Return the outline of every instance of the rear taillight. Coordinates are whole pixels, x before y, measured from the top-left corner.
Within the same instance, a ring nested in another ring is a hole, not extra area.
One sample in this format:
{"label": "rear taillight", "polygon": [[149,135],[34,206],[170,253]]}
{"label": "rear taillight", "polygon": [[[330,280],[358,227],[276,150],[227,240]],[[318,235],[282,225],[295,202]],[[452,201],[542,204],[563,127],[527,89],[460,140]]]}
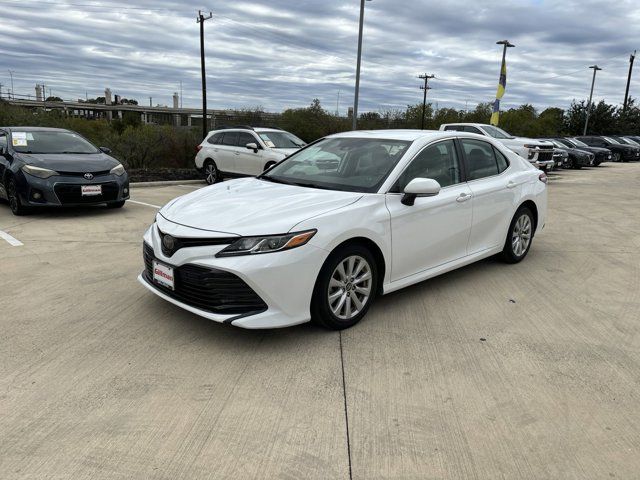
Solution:
{"label": "rear taillight", "polygon": [[196,148],[197,153],[198,152],[203,148],[202,145],[198,145]]}
{"label": "rear taillight", "polygon": [[547,184],[548,180],[546,173],[542,172],[538,177],[540,181],[546,184]]}

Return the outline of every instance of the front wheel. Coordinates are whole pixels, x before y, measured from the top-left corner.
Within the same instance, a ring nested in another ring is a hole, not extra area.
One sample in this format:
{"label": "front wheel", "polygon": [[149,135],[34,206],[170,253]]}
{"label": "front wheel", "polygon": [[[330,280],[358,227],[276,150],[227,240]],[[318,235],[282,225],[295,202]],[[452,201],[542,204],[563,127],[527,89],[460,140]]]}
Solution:
{"label": "front wheel", "polygon": [[314,323],[331,330],[340,330],[351,327],[360,321],[366,314],[376,295],[378,276],[377,267],[374,257],[366,247],[355,244],[341,248],[330,255],[321,270],[315,286],[311,304],[311,316]]}
{"label": "front wheel", "polygon": [[514,264],[523,260],[529,252],[534,234],[534,218],[530,209],[526,207],[521,207],[516,213],[510,225],[502,254],[503,261]]}
{"label": "front wheel", "polygon": [[29,210],[28,207],[23,206],[21,202],[20,197],[17,190],[17,186],[14,179],[10,178],[7,183],[6,188],[9,205],[11,210],[13,214],[17,216],[21,216],[27,214]]}
{"label": "front wheel", "polygon": [[107,204],[107,208],[110,209],[117,209],[121,208],[125,205],[125,201],[123,200],[124,201],[120,201]]}
{"label": "front wheel", "polygon": [[269,169],[275,165],[276,165],[276,162],[272,161],[270,161],[265,165],[264,170],[265,171]]}

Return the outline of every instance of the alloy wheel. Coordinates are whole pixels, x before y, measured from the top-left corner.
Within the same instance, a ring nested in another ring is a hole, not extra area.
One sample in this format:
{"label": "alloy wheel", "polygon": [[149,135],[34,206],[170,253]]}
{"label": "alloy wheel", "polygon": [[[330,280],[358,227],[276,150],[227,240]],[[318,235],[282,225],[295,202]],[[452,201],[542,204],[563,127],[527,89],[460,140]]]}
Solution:
{"label": "alloy wheel", "polygon": [[532,231],[532,224],[531,219],[528,214],[524,214],[519,217],[514,226],[512,234],[512,247],[513,253],[516,257],[520,257],[526,253],[531,241]]}
{"label": "alloy wheel", "polygon": [[17,195],[16,187],[14,181],[10,180],[7,187],[7,195],[9,203],[10,208],[15,214],[19,209],[19,201]]}
{"label": "alloy wheel", "polygon": [[207,184],[211,185],[215,183],[217,179],[217,170],[214,164],[212,163],[208,163],[205,167],[205,177]]}
{"label": "alloy wheel", "polygon": [[344,259],[338,264],[330,278],[327,294],[329,306],[333,314],[341,320],[347,321],[358,315],[366,306],[371,296],[372,290],[372,269],[366,259],[358,255],[353,255]]}

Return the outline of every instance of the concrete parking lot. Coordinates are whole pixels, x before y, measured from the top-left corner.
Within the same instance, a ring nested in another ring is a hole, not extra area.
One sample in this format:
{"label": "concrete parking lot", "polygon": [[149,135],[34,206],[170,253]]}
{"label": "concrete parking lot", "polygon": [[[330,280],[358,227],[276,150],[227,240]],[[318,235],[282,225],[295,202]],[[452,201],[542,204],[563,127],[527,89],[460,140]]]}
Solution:
{"label": "concrete parking lot", "polygon": [[135,281],[142,268],[141,237],[160,205],[196,186],[133,188],[132,199],[120,212],[101,208],[41,212],[22,218],[12,217],[6,205],[0,205],[0,229],[24,245],[15,247],[0,237],[0,479],[199,479],[203,478],[358,479],[498,479],[567,479],[638,478],[640,466],[640,164],[606,164],[600,168],[561,172],[551,180],[548,224],[525,261],[512,267],[491,259],[379,299],[363,322],[341,334],[306,325],[278,331],[247,331],[209,322],[158,299]]}

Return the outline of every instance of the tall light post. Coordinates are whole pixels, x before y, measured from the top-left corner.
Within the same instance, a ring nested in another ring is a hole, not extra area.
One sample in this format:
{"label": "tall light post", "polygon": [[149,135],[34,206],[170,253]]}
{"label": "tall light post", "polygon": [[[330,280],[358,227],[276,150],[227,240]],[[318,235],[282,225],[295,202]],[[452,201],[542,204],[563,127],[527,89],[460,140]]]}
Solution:
{"label": "tall light post", "polygon": [[358,48],[357,61],[356,76],[355,91],[353,112],[352,125],[352,130],[357,130],[358,107],[361,63],[362,48],[363,34],[364,13],[365,7],[365,1],[372,1],[370,0],[361,0],[360,16],[359,27],[359,33]]}
{"label": "tall light post", "polygon": [[593,69],[593,76],[589,100],[587,106],[586,118],[585,123],[583,135],[586,136],[587,132],[590,115],[590,111],[592,100],[595,82],[597,70],[598,71],[603,69],[595,65],[593,65],[588,68]]}
{"label": "tall light post", "polygon": [[200,42],[201,64],[202,88],[202,113],[203,117],[202,122],[202,135],[203,139],[207,137],[208,132],[207,99],[206,73],[205,60],[205,51],[204,28],[204,22],[212,18],[212,13],[211,11],[207,17],[203,15],[202,11],[198,11],[198,15],[197,22],[200,26]]}
{"label": "tall light post", "polygon": [[8,70],[9,74],[10,74],[11,88],[11,96],[14,101],[15,99],[14,84],[13,77],[13,73],[15,73],[11,70]]}
{"label": "tall light post", "polygon": [[506,52],[508,48],[512,48],[516,47],[507,40],[503,40],[495,43],[498,45],[503,45],[503,51],[502,58],[498,88],[493,108],[493,111],[490,123],[493,125],[497,126],[499,122],[500,108],[500,101],[504,95],[506,87],[506,80],[507,76],[506,65]]}

